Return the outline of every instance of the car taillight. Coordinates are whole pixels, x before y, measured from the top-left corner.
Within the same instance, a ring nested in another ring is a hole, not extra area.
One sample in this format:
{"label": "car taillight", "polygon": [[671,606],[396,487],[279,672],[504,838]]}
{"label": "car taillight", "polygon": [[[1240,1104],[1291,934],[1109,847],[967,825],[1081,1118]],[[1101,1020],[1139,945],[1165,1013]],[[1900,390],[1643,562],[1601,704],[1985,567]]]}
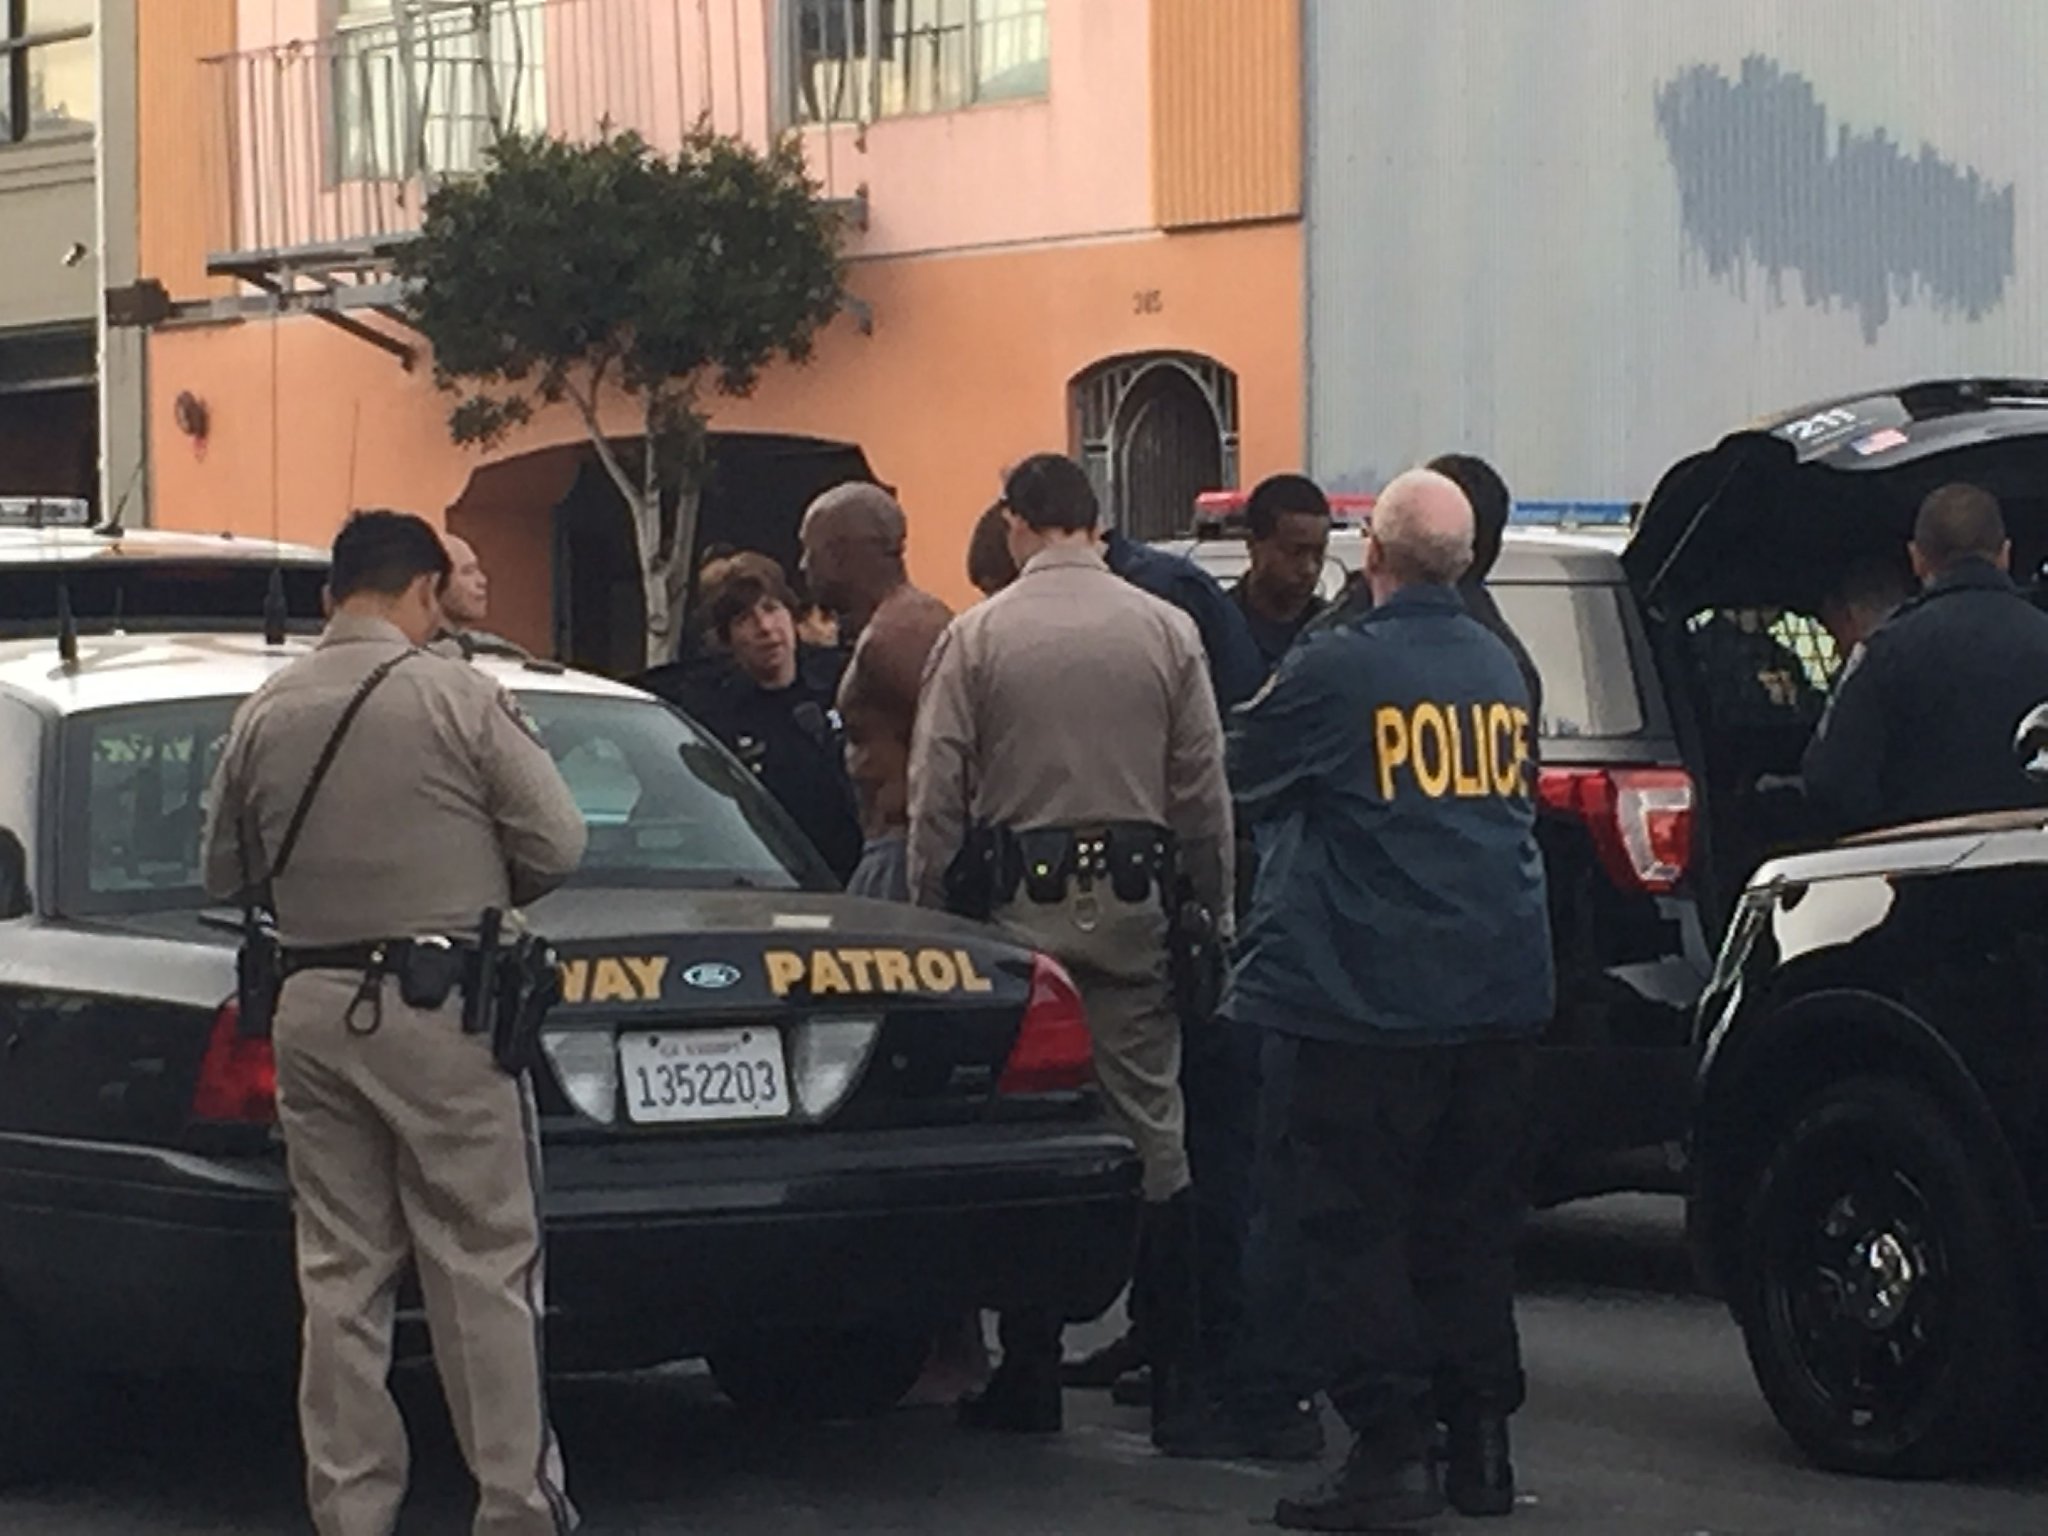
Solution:
{"label": "car taillight", "polygon": [[1680,769],[1544,767],[1539,773],[1539,803],[1546,809],[1576,817],[1586,825],[1604,867],[1617,885],[1656,894],[1672,892],[1686,876],[1691,860],[1696,799],[1692,777]]}
{"label": "car taillight", "polygon": [[1009,1095],[1072,1092],[1086,1087],[1092,1079],[1092,1042],[1080,993],[1065,969],[1048,957],[1039,954],[1035,957],[1030,997],[1019,1033],[998,1085],[998,1093]]}
{"label": "car taillight", "polygon": [[205,1054],[201,1061],[190,1111],[195,1120],[214,1123],[266,1125],[276,1122],[276,1064],[271,1042],[266,1038],[247,1038],[241,1033],[238,1004],[230,999],[217,1013]]}

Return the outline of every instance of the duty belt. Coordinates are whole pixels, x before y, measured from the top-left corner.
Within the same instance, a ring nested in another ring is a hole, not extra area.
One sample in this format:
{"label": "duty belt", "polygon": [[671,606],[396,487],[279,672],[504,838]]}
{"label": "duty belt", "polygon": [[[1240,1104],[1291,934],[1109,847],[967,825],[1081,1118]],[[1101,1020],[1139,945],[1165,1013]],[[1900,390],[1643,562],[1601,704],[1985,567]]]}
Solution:
{"label": "duty belt", "polygon": [[1092,896],[1101,888],[1125,903],[1134,905],[1156,898],[1163,907],[1173,886],[1175,845],[1170,831],[1148,823],[1112,823],[1001,832],[995,885],[999,902],[1021,898],[1038,905],[1057,905],[1077,891]]}
{"label": "duty belt", "polygon": [[309,970],[392,973],[407,964],[416,951],[443,953],[466,960],[476,952],[476,945],[470,940],[453,940],[440,936],[422,936],[410,938],[375,940],[346,945],[309,947],[286,947],[282,952],[282,972],[287,977]]}

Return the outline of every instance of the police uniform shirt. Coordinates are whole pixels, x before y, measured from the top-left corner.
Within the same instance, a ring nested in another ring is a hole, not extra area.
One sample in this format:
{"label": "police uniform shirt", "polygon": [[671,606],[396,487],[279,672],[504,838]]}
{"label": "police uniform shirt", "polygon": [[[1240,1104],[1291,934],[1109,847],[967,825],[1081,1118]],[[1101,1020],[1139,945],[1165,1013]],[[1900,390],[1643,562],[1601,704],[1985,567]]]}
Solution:
{"label": "police uniform shirt", "polygon": [[933,648],[918,709],[910,762],[910,875],[914,897],[923,905],[943,906],[944,874],[975,819],[1017,830],[1130,822],[1166,827],[1174,833],[1194,895],[1222,920],[1231,910],[1233,846],[1220,723],[1197,630],[1187,615],[1112,574],[1102,557],[1088,549],[1052,548],[1034,557],[1013,585],[955,619]]}
{"label": "police uniform shirt", "polygon": [[1831,831],[1846,832],[1965,814],[2043,805],[2048,796],[2026,776],[2013,746],[2023,716],[2048,697],[2048,616],[2034,607],[2006,575],[1988,561],[1967,561],[1942,575],[1873,634],[1852,666],[1845,667],[1805,757],[1803,772],[1808,802]]}
{"label": "police uniform shirt", "polygon": [[[473,934],[485,908],[515,906],[538,898],[573,873],[584,852],[586,826],[554,762],[511,695],[470,664],[422,652],[409,656],[386,677],[360,711],[314,800],[290,864],[274,893],[282,937],[291,946],[322,947],[409,936]],[[346,705],[371,670],[411,649],[401,631],[381,621],[340,616],[331,622],[315,650],[269,679],[239,709],[216,771],[205,840],[206,887],[218,899],[232,899],[243,887],[241,825],[254,879],[266,874],[315,765]]]}
{"label": "police uniform shirt", "polygon": [[1348,626],[1308,636],[1288,657],[1267,687],[1237,717],[1231,740],[1231,776],[1241,814],[1256,821],[1262,859],[1225,1016],[1306,1037],[1343,1041],[1440,1044],[1535,1034],[1552,1014],[1554,985],[1543,864],[1533,833],[1534,724],[1526,688],[1511,652],[1470,613],[1453,587],[1407,588]]}
{"label": "police uniform shirt", "polygon": [[690,669],[670,688],[659,673],[650,677],[651,690],[675,703],[741,759],[817,848],[842,884],[857,866],[864,846],[853,788],[845,765],[844,742],[836,707],[836,693],[845,661],[841,652],[800,646],[797,676],[787,688],[771,690],[760,686],[732,663]]}

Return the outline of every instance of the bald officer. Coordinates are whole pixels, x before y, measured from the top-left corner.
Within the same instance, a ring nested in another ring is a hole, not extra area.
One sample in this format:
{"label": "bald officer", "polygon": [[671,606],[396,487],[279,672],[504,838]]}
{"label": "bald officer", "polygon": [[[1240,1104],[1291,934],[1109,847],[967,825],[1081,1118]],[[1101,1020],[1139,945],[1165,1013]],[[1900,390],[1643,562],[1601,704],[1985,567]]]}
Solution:
{"label": "bald officer", "polygon": [[[419,649],[436,633],[450,559],[431,525],[405,514],[372,511],[352,518],[334,542],[330,580],[333,616],[317,648],[267,681],[238,711],[213,784],[205,850],[208,891],[228,900],[268,872],[287,970],[274,1024],[281,1120],[293,1193],[304,1328],[300,1406],[312,1519],[321,1536],[384,1536],[395,1528],[407,1478],[406,1430],[389,1392],[394,1296],[409,1261],[416,1268],[453,1423],[478,1487],[477,1536],[555,1536],[575,1524],[543,1403],[537,1148],[527,1087],[498,1069],[488,1036],[464,1032],[460,988],[436,1006],[408,1007],[399,990],[410,946],[430,937],[474,944],[482,911],[533,901],[570,875],[584,852],[585,826],[559,773],[508,694],[470,665]],[[338,740],[315,794],[305,799],[318,762]],[[358,696],[362,702],[346,732],[336,726]]]}
{"label": "bald officer", "polygon": [[[1098,503],[1083,469],[1057,454],[1027,460],[1008,475],[1003,499],[1010,548],[1022,572],[1011,586],[953,621],[934,649],[915,723],[909,771],[911,889],[922,904],[945,904],[947,871],[975,823],[995,828],[1006,851],[994,893],[994,913],[1067,965],[1084,994],[1102,1097],[1142,1153],[1146,1203],[1137,1278],[1153,1360],[1155,1426],[1186,1381],[1195,1321],[1190,1183],[1179,1072],[1182,1039],[1169,984],[1168,920],[1176,868],[1228,930],[1232,885],[1231,813],[1219,719],[1197,630],[1187,615],[1112,575],[1097,542]],[[1003,1364],[984,1398],[968,1406],[968,1422],[1010,1430],[1052,1430],[1060,1425],[1059,1320],[1005,1317]]]}
{"label": "bald officer", "polygon": [[[1373,604],[1363,616],[1302,643],[1241,717],[1231,756],[1240,809],[1260,822],[1264,859],[1225,1015],[1266,1031],[1264,1117],[1280,1127],[1287,1156],[1261,1172],[1292,1183],[1262,1203],[1296,1213],[1307,1295],[1254,1297],[1255,1330],[1293,1329],[1290,1347],[1271,1357],[1307,1368],[1307,1379],[1266,1383],[1304,1395],[1325,1388],[1357,1437],[1344,1468],[1321,1489],[1278,1505],[1277,1524],[1288,1529],[1379,1532],[1433,1519],[1449,1496],[1464,1514],[1509,1514],[1515,1501],[1505,1427],[1523,1392],[1511,1294],[1533,1042],[1552,1012],[1553,979],[1543,867],[1534,836],[1531,697],[1513,652],[1466,608],[1456,586],[1473,558],[1474,514],[1456,483],[1430,470],[1399,476],[1378,499],[1364,561]],[[1223,1434],[1187,1454],[1243,1454],[1273,1436],[1276,1398],[1239,1393],[1237,1444]],[[1448,1429],[1448,1462],[1440,1471],[1430,1448],[1439,1418]]]}

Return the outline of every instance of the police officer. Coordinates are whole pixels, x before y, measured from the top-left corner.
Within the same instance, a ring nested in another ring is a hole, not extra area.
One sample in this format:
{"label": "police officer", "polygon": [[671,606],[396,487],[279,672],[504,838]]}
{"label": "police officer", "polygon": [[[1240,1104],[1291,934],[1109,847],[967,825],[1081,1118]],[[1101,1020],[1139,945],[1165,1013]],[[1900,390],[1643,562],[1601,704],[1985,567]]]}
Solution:
{"label": "police officer", "polygon": [[[1299,1222],[1307,1295],[1262,1299],[1258,1325],[1269,1332],[1297,1319],[1294,1345],[1276,1355],[1305,1374],[1280,1389],[1325,1388],[1357,1436],[1343,1469],[1314,1493],[1279,1503],[1282,1528],[1347,1531],[1398,1528],[1439,1514],[1445,1495],[1431,1445],[1437,1419],[1447,1425],[1450,1498],[1465,1513],[1508,1513],[1514,1501],[1505,1422],[1523,1397],[1511,1290],[1534,1037],[1552,1013],[1553,978],[1543,868],[1533,834],[1531,702],[1511,652],[1467,611],[1455,585],[1472,558],[1473,515],[1457,485],[1431,471],[1399,476],[1379,498],[1364,558],[1374,604],[1364,617],[1303,643],[1240,718],[1231,763],[1241,811],[1262,820],[1263,865],[1225,1015],[1264,1027],[1267,1107],[1285,1127],[1287,1196]],[[1262,1439],[1255,1383],[1236,1396],[1238,1436],[1214,1432],[1178,1446],[1184,1454],[1247,1454]]]}
{"label": "police officer", "polygon": [[1873,634],[1840,678],[1804,760],[1806,798],[1829,830],[1848,832],[1924,819],[2041,805],[2045,794],[2023,772],[2012,747],[2022,717],[2048,697],[2048,617],[2026,600],[2009,577],[2011,549],[2001,508],[1994,495],[1974,485],[1952,484],[1930,494],[1919,509],[1908,553],[1923,591]]}
{"label": "police officer", "polygon": [[635,681],[690,714],[740,758],[801,828],[842,884],[854,873],[862,856],[862,836],[835,699],[843,669],[840,654],[803,647],[797,637],[796,600],[781,567],[766,555],[742,551],[706,568],[701,577],[703,605],[723,656],[712,663],[688,662],[658,669]]}
{"label": "police officer", "polygon": [[471,659],[481,653],[524,658],[528,654],[523,648],[482,628],[489,618],[489,581],[476,550],[464,538],[451,534],[442,535],[451,563],[451,573],[442,598],[443,622],[429,646],[435,653]]}
{"label": "police officer", "polygon": [[333,616],[316,650],[277,673],[238,710],[213,784],[206,841],[206,885],[217,898],[245,897],[268,878],[287,971],[274,1022],[280,1113],[293,1195],[304,1324],[300,1407],[313,1525],[325,1536],[378,1536],[394,1530],[408,1477],[405,1427],[389,1391],[394,1297],[409,1263],[417,1272],[454,1427],[480,1492],[474,1530],[499,1536],[555,1536],[575,1523],[543,1402],[541,1252],[533,1110],[525,1085],[498,1069],[488,1037],[464,1032],[462,989],[433,1006],[409,1006],[418,957],[476,940],[482,913],[534,900],[569,876],[582,856],[586,829],[564,782],[512,698],[474,667],[420,650],[436,631],[450,559],[432,526],[405,514],[372,511],[352,518],[334,542],[330,580]]}
{"label": "police officer", "polygon": [[[1143,1298],[1157,1423],[1185,1389],[1196,1324],[1190,1183],[1179,1072],[1181,1041],[1168,973],[1170,864],[1186,875],[1197,899],[1230,924],[1232,843],[1220,724],[1195,626],[1185,615],[1111,575],[1097,544],[1098,503],[1084,471],[1065,457],[1044,454],[1023,462],[1007,478],[1003,503],[1020,577],[1004,591],[954,620],[935,647],[916,721],[910,765],[910,881],[920,903],[945,904],[948,871],[976,825],[995,826],[1013,853],[996,880],[994,911],[1068,966],[1086,999],[1098,1081],[1110,1112],[1135,1140],[1144,1162],[1144,1231],[1135,1288]],[[985,1395],[967,1406],[967,1422],[1008,1429],[1054,1430],[1061,1423],[1057,1318],[1003,1318],[1004,1361]]]}

